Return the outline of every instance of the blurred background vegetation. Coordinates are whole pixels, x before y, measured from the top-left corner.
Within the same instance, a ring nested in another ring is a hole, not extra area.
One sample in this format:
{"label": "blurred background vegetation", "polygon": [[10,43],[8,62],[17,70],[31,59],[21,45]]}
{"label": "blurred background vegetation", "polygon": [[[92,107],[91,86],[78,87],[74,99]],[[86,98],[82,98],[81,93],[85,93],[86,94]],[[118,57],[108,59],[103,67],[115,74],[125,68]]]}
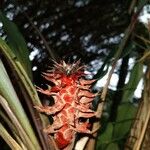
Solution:
{"label": "blurred background vegetation", "polygon": [[[150,6],[148,0],[33,0],[22,1],[12,0],[0,0],[0,7],[0,72],[0,133],[0,149],[5,150],[13,145],[7,138],[6,131],[14,139],[21,149],[27,149],[32,150],[37,149],[41,150],[54,149],[54,147],[48,145],[46,136],[41,132],[41,128],[49,121],[43,116],[36,113],[32,106],[40,103],[39,99],[33,84],[45,88],[46,81],[41,76],[41,72],[45,71],[50,66],[52,66],[52,59],[58,61],[62,59],[69,62],[80,59],[83,64],[87,65],[87,71],[91,73],[86,78],[94,78],[98,80],[93,87],[93,91],[101,91],[103,96],[95,98],[94,107],[103,109],[100,121],[101,127],[95,142],[88,140],[93,144],[87,144],[86,149],[94,149],[94,144],[97,150],[111,150],[133,149],[137,150],[142,149],[147,150],[150,146],[150,86],[150,42],[149,38],[150,24]],[[16,123],[8,117],[15,116],[23,129],[22,135],[18,135]],[[112,77],[109,86],[105,85],[110,77]],[[47,99],[39,95],[43,103]],[[10,116],[8,108],[12,109],[12,113]],[[29,125],[30,131],[24,128]],[[20,118],[20,113],[25,115]],[[22,122],[25,117],[27,122]]]}

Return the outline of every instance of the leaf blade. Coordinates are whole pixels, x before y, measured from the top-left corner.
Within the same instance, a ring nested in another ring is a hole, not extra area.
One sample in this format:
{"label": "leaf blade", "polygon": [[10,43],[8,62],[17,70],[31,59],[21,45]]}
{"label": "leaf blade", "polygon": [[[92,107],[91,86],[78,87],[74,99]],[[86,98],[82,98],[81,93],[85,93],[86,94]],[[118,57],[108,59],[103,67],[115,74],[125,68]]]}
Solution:
{"label": "leaf blade", "polygon": [[0,10],[0,20],[1,20],[3,24],[3,28],[7,35],[8,39],[8,44],[10,47],[12,51],[16,56],[19,62],[20,60],[21,64],[26,71],[26,73],[27,71],[29,76],[32,80],[31,62],[30,64],[29,57],[29,52],[24,38],[19,31],[16,25],[12,22],[6,17],[5,16]]}

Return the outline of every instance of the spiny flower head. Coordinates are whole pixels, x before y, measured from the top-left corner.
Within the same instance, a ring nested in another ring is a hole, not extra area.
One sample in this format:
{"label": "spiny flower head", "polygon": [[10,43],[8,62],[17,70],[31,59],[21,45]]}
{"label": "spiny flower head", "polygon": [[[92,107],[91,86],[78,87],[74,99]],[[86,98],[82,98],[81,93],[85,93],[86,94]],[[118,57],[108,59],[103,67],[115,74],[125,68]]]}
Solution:
{"label": "spiny flower head", "polygon": [[[53,106],[35,106],[35,108],[39,111],[48,115],[52,115],[54,120],[53,124],[48,126],[44,131],[50,134],[54,134],[54,138],[57,144],[60,149],[63,149],[69,146],[69,144],[73,142],[73,140],[75,137],[76,133],[84,133],[89,134],[93,133],[89,130],[89,126],[88,119],[92,117],[96,116],[96,112],[95,112],[91,109],[93,98],[94,100],[95,94],[91,93],[90,86],[95,80],[86,80],[82,77],[85,76],[84,72],[85,66],[80,66],[80,61],[78,61],[72,64],[70,63],[66,63],[62,60],[61,63],[54,62],[54,67],[46,73],[43,73],[44,78],[54,83],[54,85],[50,89],[44,90],[38,87],[38,91],[48,96],[49,96],[53,97],[54,101],[55,102]],[[81,121],[84,120],[80,118],[85,118],[86,121]]]}

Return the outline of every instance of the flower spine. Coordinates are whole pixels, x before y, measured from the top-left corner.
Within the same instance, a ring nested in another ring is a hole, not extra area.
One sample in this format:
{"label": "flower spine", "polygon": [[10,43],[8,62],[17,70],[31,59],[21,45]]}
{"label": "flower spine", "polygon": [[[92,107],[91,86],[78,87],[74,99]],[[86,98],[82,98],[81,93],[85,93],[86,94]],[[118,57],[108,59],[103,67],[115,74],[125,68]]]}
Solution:
{"label": "flower spine", "polygon": [[[51,87],[51,89],[44,90],[38,87],[38,91],[48,96],[49,96],[53,97],[54,101],[54,105],[50,106],[35,106],[36,109],[40,112],[53,116],[53,124],[48,126],[44,131],[45,132],[49,134],[53,134],[54,136],[55,141],[59,149],[63,149],[67,147],[68,145],[72,143],[76,133],[81,133],[92,134],[92,133],[89,129],[88,117],[89,118],[96,116],[96,112],[94,112],[91,108],[92,103],[93,99],[95,96],[95,94],[91,93],[90,88],[91,84],[96,80],[85,80],[84,77],[85,75],[84,70],[85,66],[80,66],[80,60],[75,63],[71,64],[67,64],[63,61],[60,63],[55,62],[54,67],[46,73],[42,73],[45,79],[54,83],[54,86]],[[86,121],[84,121],[80,118],[85,118]]]}

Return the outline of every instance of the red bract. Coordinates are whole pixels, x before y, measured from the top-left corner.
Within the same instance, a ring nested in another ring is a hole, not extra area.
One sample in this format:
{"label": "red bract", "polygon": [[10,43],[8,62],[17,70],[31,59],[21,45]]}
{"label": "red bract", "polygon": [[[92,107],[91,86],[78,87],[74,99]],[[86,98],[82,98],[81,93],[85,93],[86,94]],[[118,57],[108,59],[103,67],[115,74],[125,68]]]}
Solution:
{"label": "red bract", "polygon": [[53,69],[47,72],[48,73],[43,73],[43,76],[48,80],[54,83],[54,86],[50,89],[44,90],[38,87],[38,91],[48,96],[52,96],[55,102],[53,106],[35,106],[36,109],[40,112],[42,112],[48,115],[52,115],[54,120],[53,124],[48,126],[44,131],[48,133],[49,134],[54,134],[54,138],[59,148],[62,149],[66,147],[72,142],[74,138],[76,133],[84,133],[91,134],[91,132],[89,128],[88,118],[95,116],[96,116],[96,112],[95,112],[90,108],[92,104],[91,104],[95,95],[96,94],[91,93],[90,89],[90,85],[96,80],[86,80],[82,78],[85,76],[84,71],[84,66],[80,66],[80,61],[75,62],[77,63],[70,64],[66,64],[63,60],[60,64],[55,62]]}

